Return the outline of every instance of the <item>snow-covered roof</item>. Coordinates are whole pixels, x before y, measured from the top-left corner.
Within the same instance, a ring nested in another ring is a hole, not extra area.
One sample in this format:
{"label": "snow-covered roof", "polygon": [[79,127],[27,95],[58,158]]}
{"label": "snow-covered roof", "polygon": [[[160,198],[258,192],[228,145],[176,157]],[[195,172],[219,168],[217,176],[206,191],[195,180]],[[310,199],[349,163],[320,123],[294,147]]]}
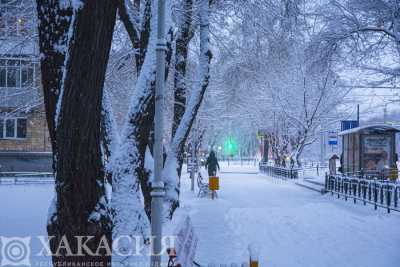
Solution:
{"label": "snow-covered roof", "polygon": [[339,133],[340,136],[350,134],[355,133],[366,130],[385,131],[389,131],[400,132],[400,129],[396,127],[386,124],[374,124],[372,125],[367,125],[358,127],[343,131]]}

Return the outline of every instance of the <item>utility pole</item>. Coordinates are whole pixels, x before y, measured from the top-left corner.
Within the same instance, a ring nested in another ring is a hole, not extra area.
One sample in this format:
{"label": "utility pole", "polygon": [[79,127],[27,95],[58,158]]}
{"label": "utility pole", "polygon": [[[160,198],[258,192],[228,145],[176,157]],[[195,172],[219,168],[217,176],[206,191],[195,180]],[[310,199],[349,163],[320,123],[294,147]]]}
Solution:
{"label": "utility pole", "polygon": [[197,165],[196,145],[197,133],[196,135],[197,131],[196,122],[193,124],[192,133],[192,137],[191,156],[191,170],[190,174],[191,184],[191,191],[194,191],[194,187],[195,173]]}
{"label": "utility pole", "polygon": [[324,162],[326,153],[325,152],[325,135],[324,131],[321,130],[320,141],[320,161],[321,163]]}
{"label": "utility pole", "polygon": [[385,104],[384,107],[384,114],[383,121],[385,125],[387,122],[387,104]]}
{"label": "utility pole", "polygon": [[151,194],[152,198],[151,209],[151,234],[152,239],[151,249],[152,247],[151,263],[150,267],[161,267],[162,233],[162,211],[165,192],[164,184],[162,180],[163,160],[163,97],[165,82],[165,55],[166,51],[165,30],[165,0],[158,0],[157,29],[156,63],[156,78],[155,101],[155,107],[154,154],[154,180],[152,183],[152,189]]}

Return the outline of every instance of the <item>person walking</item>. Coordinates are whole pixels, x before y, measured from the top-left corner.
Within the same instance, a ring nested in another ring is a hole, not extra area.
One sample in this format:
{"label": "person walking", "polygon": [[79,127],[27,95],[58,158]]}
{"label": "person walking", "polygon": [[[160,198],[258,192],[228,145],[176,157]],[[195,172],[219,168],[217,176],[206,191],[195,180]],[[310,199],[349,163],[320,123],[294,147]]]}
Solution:
{"label": "person walking", "polygon": [[216,175],[217,169],[220,170],[220,165],[219,167],[218,161],[215,155],[214,151],[211,151],[206,161],[205,166],[205,167],[208,171],[208,175],[211,177]]}

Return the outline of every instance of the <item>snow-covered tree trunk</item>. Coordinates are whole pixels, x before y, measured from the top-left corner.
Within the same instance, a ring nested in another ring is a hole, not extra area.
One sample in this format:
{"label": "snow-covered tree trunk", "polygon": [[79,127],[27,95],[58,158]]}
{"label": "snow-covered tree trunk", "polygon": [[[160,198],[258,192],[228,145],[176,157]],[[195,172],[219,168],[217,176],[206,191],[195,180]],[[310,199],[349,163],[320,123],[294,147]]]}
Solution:
{"label": "snow-covered tree trunk", "polygon": [[[121,137],[121,141],[118,149],[118,153],[113,161],[114,168],[113,173],[113,190],[112,207],[115,213],[114,220],[114,234],[123,235],[135,235],[139,234],[145,236],[149,235],[149,222],[144,209],[144,201],[139,177],[141,171],[144,171],[144,159],[149,133],[152,123],[148,116],[147,110],[154,106],[154,100],[153,93],[151,89],[154,82],[155,60],[155,50],[150,48],[141,71],[138,80],[128,115],[130,119],[125,122]],[[150,42],[155,49],[154,38]]]}
{"label": "snow-covered tree trunk", "polygon": [[[129,38],[135,51],[135,61],[138,74],[143,63],[143,59],[142,61],[143,56],[139,53],[140,45],[141,47],[140,36],[141,36],[140,29],[144,29],[139,25],[140,21],[140,0],[135,0],[134,4],[131,0],[119,0],[118,3],[118,14],[120,19],[123,23],[126,30]],[[147,17],[147,12],[151,11],[146,8],[144,17],[144,21],[150,20],[150,13]],[[146,1],[146,7],[149,3],[151,6],[151,1]]]}
{"label": "snow-covered tree trunk", "polygon": [[[49,119],[53,121],[49,126],[54,132],[52,136],[56,145],[55,157],[56,198],[49,214],[48,231],[51,251],[58,254],[53,257],[54,264],[59,263],[75,265],[89,263],[111,265],[111,216],[108,212],[106,193],[104,162],[101,141],[101,117],[104,81],[116,16],[116,2],[110,1],[89,0],[84,2],[78,1],[38,1],[39,19],[39,28],[42,58],[44,72],[42,78],[47,99],[46,112]],[[85,242],[88,250],[79,251],[81,242]],[[105,244],[110,248],[96,251],[100,244]],[[65,249],[65,242],[67,241],[70,249]],[[58,250],[59,246],[64,244],[64,249]],[[53,27],[59,28],[61,32],[56,31]],[[64,56],[64,64],[60,62]],[[68,30],[64,27],[69,23]]]}
{"label": "snow-covered tree trunk", "polygon": [[[143,15],[141,19],[141,25],[138,25],[138,19],[134,16],[138,14],[138,2],[132,6],[129,0],[121,1],[124,6],[119,8],[120,17],[127,31],[136,55],[136,67],[138,71],[138,78],[132,99],[121,139],[122,143],[129,139],[129,145],[123,147],[118,156],[121,160],[124,156],[128,160],[124,163],[116,161],[115,166],[114,182],[122,182],[121,173],[126,173],[126,180],[129,177],[134,180],[128,183],[132,185],[133,190],[140,193],[144,196],[138,199],[144,203],[145,211],[149,218],[151,210],[151,199],[150,170],[145,167],[146,153],[148,147],[152,148],[151,133],[154,127],[154,101],[155,79],[155,44],[156,42],[153,29],[155,29],[156,17],[154,17],[156,5],[154,1],[150,0],[145,1]],[[171,26],[167,34],[166,73],[167,80],[172,54],[173,31]],[[147,226],[142,222],[144,228],[139,231],[144,233]],[[121,223],[124,219],[116,219]],[[137,182],[139,182],[140,187],[137,187]],[[169,0],[167,6],[171,6]],[[119,204],[115,203],[117,209]],[[139,207],[139,206],[132,207],[132,209]]]}
{"label": "snow-covered tree trunk", "polygon": [[175,70],[174,77],[174,115],[172,129],[172,136],[174,136],[184,113],[186,104],[186,93],[187,89],[186,80],[186,73],[188,54],[188,47],[190,42],[193,37],[194,33],[192,22],[193,18],[193,0],[183,0],[182,7],[179,16],[179,21],[178,30],[176,38],[175,58],[174,65]]}
{"label": "snow-covered tree trunk", "polygon": [[44,101],[46,112],[46,118],[52,144],[52,150],[56,152],[55,121],[56,106],[58,99],[63,75],[65,56],[67,52],[68,33],[69,31],[72,14],[72,8],[68,5],[63,5],[61,1],[37,0],[38,25],[39,41],[39,45],[42,56],[40,60]]}
{"label": "snow-covered tree trunk", "polygon": [[210,41],[209,36],[209,17],[210,15],[209,0],[200,0],[200,51],[198,69],[196,82],[193,88],[184,113],[172,141],[171,147],[166,159],[163,176],[166,184],[166,201],[168,204],[168,217],[172,217],[173,213],[179,205],[179,191],[178,174],[179,164],[178,159],[182,151],[195,119],[202,102],[204,95],[209,84],[210,74],[210,66],[212,55],[209,45]]}
{"label": "snow-covered tree trunk", "polygon": [[[118,11],[120,18],[124,25],[132,44],[135,54],[135,60],[137,72],[137,82],[135,88],[135,92],[130,105],[130,110],[127,115],[123,133],[122,140],[131,139],[130,144],[119,153],[115,163],[115,167],[114,181],[119,182],[125,181],[120,177],[122,173],[126,173],[125,179],[130,179],[134,180],[130,182],[134,191],[144,195],[145,210],[148,216],[150,215],[150,207],[151,203],[149,179],[149,175],[147,171],[144,167],[145,159],[145,154],[152,127],[154,114],[154,97],[153,93],[155,84],[155,61],[154,54],[147,54],[148,49],[154,49],[154,44],[150,44],[151,29],[154,18],[152,19],[154,12],[154,2],[151,0],[145,0],[142,15],[140,12],[140,0],[133,3],[129,0],[120,0],[118,7]],[[126,163],[122,164],[118,158],[123,158],[125,153],[129,158]],[[118,203],[114,203],[115,209],[120,209]],[[117,214],[116,221],[123,221],[118,216]],[[143,64],[147,67],[142,71]],[[143,198],[139,198],[140,202],[143,202]],[[139,187],[135,184],[139,181]],[[143,228],[140,232],[144,232]],[[119,231],[117,226],[116,231]]]}
{"label": "snow-covered tree trunk", "polygon": [[[100,133],[101,135],[101,146],[103,158],[103,164],[105,168],[105,182],[107,183],[108,189],[107,187],[108,194],[111,194],[111,190],[110,187],[112,183],[113,165],[112,159],[115,153],[117,152],[116,149],[119,143],[119,135],[117,131],[117,127],[113,111],[109,94],[105,88],[103,95],[101,117]],[[110,201],[111,196],[108,196]]]}
{"label": "snow-covered tree trunk", "polygon": [[[148,23],[143,23],[140,36],[146,40],[141,39],[137,42],[132,42],[134,49],[141,52],[137,62],[137,67],[140,71],[133,95],[131,99],[130,108],[123,127],[118,153],[113,160],[113,193],[112,206],[115,214],[114,219],[115,226],[114,231],[114,235],[141,235],[146,238],[149,234],[149,221],[151,202],[150,192],[151,188],[149,179],[150,175],[145,167],[145,162],[146,150],[149,143],[150,133],[153,127],[154,113],[154,98],[155,78],[156,58],[155,54],[156,42],[156,17],[153,15],[156,14],[155,6],[153,1],[146,1],[146,3],[143,20],[149,20]],[[123,21],[126,28],[134,28],[135,26],[132,16],[125,17]],[[126,12],[129,12],[129,8],[125,4]],[[141,48],[135,47],[135,43],[140,45]],[[141,62],[141,56],[145,61]]]}
{"label": "snow-covered tree trunk", "polygon": [[[172,128],[172,138],[174,137],[185,111],[186,103],[187,84],[186,83],[186,74],[189,44],[194,35],[194,31],[192,23],[193,17],[193,0],[184,0],[182,4],[182,10],[179,17],[180,21],[176,39],[175,58],[174,66],[175,70],[174,75],[174,114]],[[181,176],[181,172],[183,161],[183,152],[184,146],[182,146],[177,156],[178,168],[178,176]]]}

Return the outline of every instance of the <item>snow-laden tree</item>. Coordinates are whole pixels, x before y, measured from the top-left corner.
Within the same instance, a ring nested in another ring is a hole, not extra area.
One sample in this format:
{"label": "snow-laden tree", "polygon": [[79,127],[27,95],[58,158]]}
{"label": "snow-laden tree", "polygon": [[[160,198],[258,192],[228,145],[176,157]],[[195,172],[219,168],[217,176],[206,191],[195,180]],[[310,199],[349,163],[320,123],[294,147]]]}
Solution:
{"label": "snow-laden tree", "polygon": [[199,17],[200,31],[199,35],[200,39],[200,50],[196,80],[186,104],[184,112],[171,142],[170,150],[167,154],[164,170],[164,181],[171,181],[167,183],[167,201],[172,202],[169,211],[169,216],[171,216],[179,203],[176,200],[176,193],[179,193],[179,184],[177,179],[180,175],[181,164],[178,159],[182,158],[184,145],[192,127],[197,114],[200,107],[210,79],[210,65],[212,57],[209,44],[209,26],[210,0],[199,0]]}
{"label": "snow-laden tree", "polygon": [[[103,87],[116,16],[117,7],[114,1],[55,1],[37,0],[37,8],[39,23],[39,38],[43,87],[47,118],[53,146],[56,195],[50,211],[47,229],[50,237],[50,248],[54,254],[53,259],[54,264],[62,263],[76,265],[90,262],[107,265],[111,264],[111,236],[112,224],[108,201],[105,162],[106,156],[103,152],[104,144],[104,133],[101,129],[102,117]],[[91,251],[97,252],[92,255],[89,250],[80,251],[83,241]],[[102,249],[98,250],[100,243],[104,245]],[[59,248],[64,243],[64,248]]]}
{"label": "snow-laden tree", "polygon": [[[153,138],[155,69],[156,27],[157,23],[156,0],[106,2],[54,1],[37,0],[38,11],[42,77],[47,119],[52,140],[57,194],[49,221],[49,233],[57,236],[52,242],[52,249],[59,241],[62,234],[73,235],[64,227],[75,224],[74,230],[87,233],[83,219],[85,214],[87,223],[99,223],[97,233],[104,234],[110,242],[111,226],[115,235],[141,235],[146,238],[149,234],[149,228],[151,179]],[[181,99],[180,110],[175,109],[174,124],[170,144],[166,143],[165,169],[163,175],[167,187],[166,216],[170,218],[179,204],[179,180],[183,149],[209,83],[209,68],[211,57],[209,46],[209,24],[210,2],[202,0],[192,1],[167,1],[167,26],[166,79],[173,77],[172,89],[176,98]],[[191,88],[184,82],[186,78],[185,70],[190,41],[197,30],[199,38],[199,52],[196,81],[191,84]],[[131,98],[127,103],[128,112],[118,111],[124,118],[115,117],[114,108],[122,98]],[[87,86],[86,93],[92,97],[75,98],[76,90],[82,86]],[[106,190],[112,183],[112,198],[106,195]],[[70,222],[72,211],[75,216],[76,222]],[[96,66],[90,65],[95,59],[99,61]],[[108,54],[111,49],[111,59],[108,63]],[[119,19],[115,25],[115,12]],[[82,183],[75,184],[80,176]],[[87,33],[88,27],[92,27],[92,31]],[[93,116],[89,121],[86,116]],[[180,2],[184,3],[182,10]],[[80,68],[75,64],[82,64]],[[103,39],[98,41],[102,34]]]}
{"label": "snow-laden tree", "polygon": [[334,0],[326,2],[322,7],[315,10],[314,16],[318,19],[318,26],[321,30],[319,36],[314,45],[320,50],[322,55],[328,55],[335,52],[338,57],[337,63],[342,66],[346,66],[357,67],[364,71],[366,75],[372,75],[373,79],[372,84],[378,84],[395,82],[400,73],[399,63],[400,49],[400,2],[396,0]]}
{"label": "snow-laden tree", "polygon": [[253,1],[239,4],[230,0],[221,16],[216,18],[225,27],[216,29],[216,34],[212,35],[219,47],[216,59],[218,65],[217,74],[211,84],[211,90],[204,101],[211,103],[204,107],[204,113],[222,125],[222,135],[234,128],[251,128],[254,134],[260,129],[269,131],[275,140],[271,145],[276,144],[276,155],[299,158],[304,148],[315,140],[316,132],[327,126],[337,116],[338,107],[347,91],[336,86],[337,75],[332,65],[332,54],[327,54],[314,46],[322,28],[313,27],[317,20],[309,11],[318,7],[311,1]]}
{"label": "snow-laden tree", "polygon": [[279,117],[281,121],[276,124],[282,127],[275,127],[281,130],[287,146],[286,156],[292,158],[300,165],[299,159],[306,146],[310,145],[317,139],[319,132],[330,124],[336,118],[332,115],[338,114],[337,108],[341,103],[348,90],[336,86],[336,77],[329,68],[323,72],[320,64],[318,67],[304,68],[303,61],[298,64],[294,64],[294,68],[289,70],[286,75],[291,76],[286,78],[284,73],[280,73],[279,80],[274,83],[270,79],[271,85],[270,91],[272,99],[274,100],[274,111]]}
{"label": "snow-laden tree", "polygon": [[[155,1],[133,2],[128,1],[122,2],[119,8],[120,18],[124,25],[129,37],[136,59],[137,77],[129,105],[129,111],[124,120],[120,141],[113,159],[113,209],[115,213],[115,234],[124,234],[131,235],[139,233],[145,236],[148,235],[148,219],[143,211],[143,200],[147,216],[151,214],[151,198],[150,194],[151,188],[152,135],[154,116],[155,57],[156,37],[156,10]],[[168,79],[173,55],[175,55],[173,66],[175,71],[180,73],[174,76],[173,90],[186,94],[188,100],[181,103],[184,113],[174,118],[181,118],[175,121],[175,132],[170,143],[166,149],[165,168],[163,176],[167,188],[166,207],[166,217],[171,217],[174,210],[179,206],[179,178],[180,166],[179,162],[187,137],[202,101],[202,97],[208,85],[208,72],[211,56],[208,47],[208,9],[209,5],[208,1],[199,0],[194,2],[186,2],[173,21],[171,12],[175,2],[168,1],[167,30],[166,75],[166,80]],[[188,88],[178,81],[185,78],[184,68],[180,59],[185,54],[190,41],[185,35],[188,27],[191,32],[193,27],[200,29],[200,48],[201,54],[198,66],[198,81],[188,95]],[[200,27],[190,24],[197,16],[203,23]],[[134,14],[138,14],[140,19],[136,20]],[[176,44],[179,39],[180,44]]]}

